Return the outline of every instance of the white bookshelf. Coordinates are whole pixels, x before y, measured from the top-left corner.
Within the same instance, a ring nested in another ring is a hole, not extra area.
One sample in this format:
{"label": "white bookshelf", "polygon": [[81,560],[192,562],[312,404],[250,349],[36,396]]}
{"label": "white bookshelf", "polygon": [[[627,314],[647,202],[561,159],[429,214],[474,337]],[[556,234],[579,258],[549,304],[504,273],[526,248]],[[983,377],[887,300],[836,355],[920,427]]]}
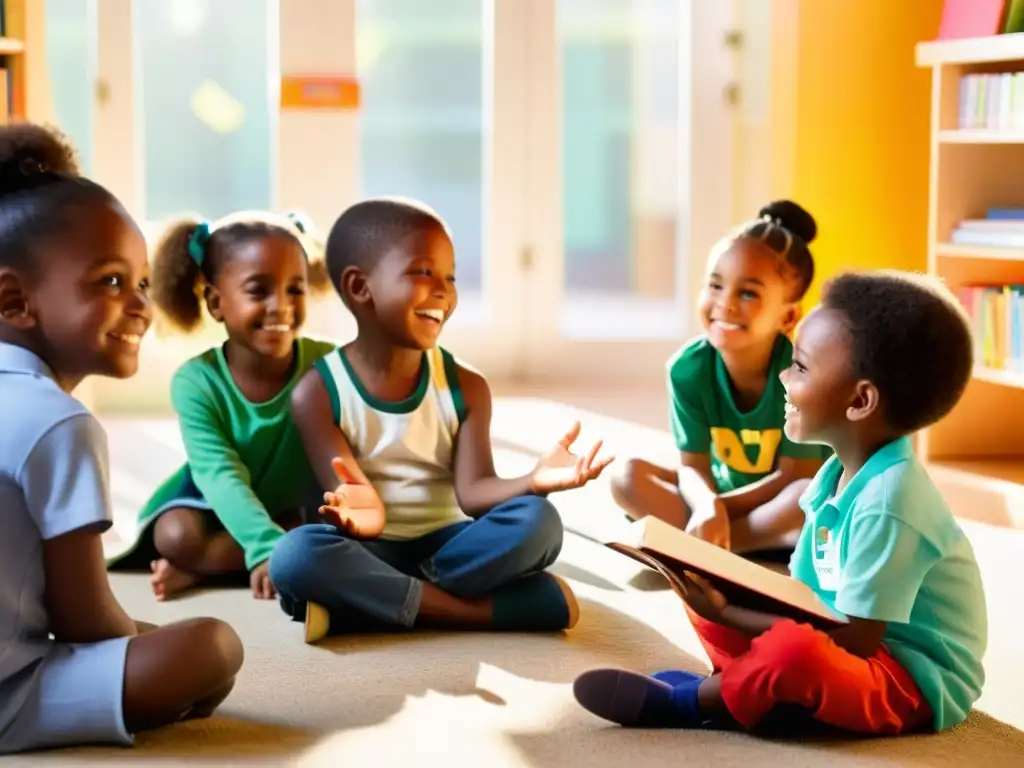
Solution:
{"label": "white bookshelf", "polygon": [[[963,129],[959,127],[960,78],[964,75],[1024,71],[1024,33],[973,39],[920,43],[916,50],[917,65],[932,69],[930,192],[928,234],[928,272],[942,278],[953,291],[971,284],[1024,284],[1024,249],[972,246],[949,243],[951,234],[960,220],[982,217],[986,208],[994,206],[1024,207],[1024,130]],[[945,419],[920,434],[917,448],[957,515],[1024,528],[1024,374],[978,366],[960,404]]]}

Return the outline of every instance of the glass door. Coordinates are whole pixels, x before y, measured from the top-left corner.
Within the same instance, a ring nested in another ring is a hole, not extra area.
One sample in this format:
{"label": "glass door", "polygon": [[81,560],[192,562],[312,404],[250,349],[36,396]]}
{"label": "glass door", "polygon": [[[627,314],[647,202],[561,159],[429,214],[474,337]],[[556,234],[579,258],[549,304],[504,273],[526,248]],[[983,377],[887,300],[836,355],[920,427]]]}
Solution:
{"label": "glass door", "polygon": [[653,381],[662,375],[667,358],[696,328],[694,304],[709,246],[733,224],[732,197],[733,116],[729,96],[733,72],[732,54],[723,41],[733,21],[732,4],[669,0],[540,0],[529,44],[536,67],[530,85],[538,95],[530,104],[536,115],[530,137],[535,155],[545,162],[531,168],[545,186],[531,213],[544,223],[539,227],[541,263],[535,266],[537,293],[527,297],[530,318],[527,372],[537,378],[558,380]]}
{"label": "glass door", "polygon": [[520,364],[523,318],[520,306],[521,285],[516,264],[525,147],[521,112],[524,2],[512,0],[355,0],[355,51],[361,91],[358,138],[359,196],[400,195],[420,199],[433,207],[449,226],[455,244],[459,303],[442,336],[442,344],[491,377],[514,377]]}

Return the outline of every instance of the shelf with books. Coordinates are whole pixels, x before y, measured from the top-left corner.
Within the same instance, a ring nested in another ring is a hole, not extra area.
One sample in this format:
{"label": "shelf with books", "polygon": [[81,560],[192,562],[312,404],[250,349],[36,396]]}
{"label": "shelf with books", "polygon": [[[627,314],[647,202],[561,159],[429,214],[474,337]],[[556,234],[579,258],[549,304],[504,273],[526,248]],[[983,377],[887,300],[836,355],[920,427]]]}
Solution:
{"label": "shelf with books", "polygon": [[998,524],[1024,527],[1024,432],[1016,415],[1024,412],[1024,182],[1024,37],[1023,33],[980,38],[920,43],[917,49],[917,63],[932,70],[930,191],[928,233],[928,272],[942,279],[958,297],[971,318],[976,354],[975,369],[960,402],[944,419],[919,433],[917,448],[956,514]]}

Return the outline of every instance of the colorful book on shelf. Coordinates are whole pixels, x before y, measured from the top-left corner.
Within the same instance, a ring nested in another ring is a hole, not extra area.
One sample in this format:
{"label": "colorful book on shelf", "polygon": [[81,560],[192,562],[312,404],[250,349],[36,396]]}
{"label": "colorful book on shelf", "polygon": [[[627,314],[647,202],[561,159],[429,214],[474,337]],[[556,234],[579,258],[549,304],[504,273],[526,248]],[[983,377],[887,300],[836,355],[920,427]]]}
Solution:
{"label": "colorful book on shelf", "polygon": [[1000,73],[971,74],[960,77],[958,124],[960,129],[977,130],[1024,130],[1024,72],[1004,72]]}
{"label": "colorful book on shelf", "polygon": [[1024,374],[1024,285],[979,285],[963,287],[960,292],[960,300],[971,319],[975,348],[975,363],[986,368]]}
{"label": "colorful book on shelf", "polygon": [[685,574],[690,573],[704,577],[735,605],[804,621],[823,628],[839,626],[847,622],[847,618],[823,602],[806,584],[694,537],[654,517],[646,517],[631,524],[623,535],[605,542],[606,546],[640,562],[665,576],[676,593],[684,600],[687,589]]}
{"label": "colorful book on shelf", "polygon": [[937,38],[941,40],[990,36],[998,34],[1002,30],[1006,0],[945,0]]}
{"label": "colorful book on shelf", "polygon": [[961,220],[950,234],[950,242],[957,245],[1015,249],[1024,249],[1024,209],[994,208],[987,211],[986,218]]}

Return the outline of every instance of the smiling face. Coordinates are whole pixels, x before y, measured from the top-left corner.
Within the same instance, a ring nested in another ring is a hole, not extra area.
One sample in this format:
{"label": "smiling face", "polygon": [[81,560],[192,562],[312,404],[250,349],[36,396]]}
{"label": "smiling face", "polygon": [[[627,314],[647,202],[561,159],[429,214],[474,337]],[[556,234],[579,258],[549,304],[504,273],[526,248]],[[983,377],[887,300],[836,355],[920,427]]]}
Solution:
{"label": "smiling face", "polygon": [[853,373],[851,339],[846,328],[833,310],[817,306],[798,327],[791,367],[782,373],[781,378],[787,395],[785,433],[791,441],[822,443],[834,447],[844,441],[847,434],[863,416],[864,387],[870,385],[855,380]]}
{"label": "smiling face", "polygon": [[119,204],[111,202],[93,203],[75,217],[71,233],[43,247],[43,270],[27,292],[26,333],[39,339],[39,350],[60,379],[72,387],[88,375],[97,375],[124,378],[134,375],[138,368],[140,342],[150,326],[152,315],[148,294],[149,270],[145,240],[137,226]]}
{"label": "smiling face", "polygon": [[397,346],[426,350],[436,346],[441,330],[457,306],[458,296],[455,284],[455,258],[453,244],[441,227],[431,227],[411,233],[384,255],[365,281],[365,297],[371,301],[377,320]]}
{"label": "smiling face", "polygon": [[224,323],[230,340],[264,356],[279,359],[289,356],[306,316],[306,288],[307,266],[303,248],[294,238],[282,234],[247,238],[231,245],[229,254],[218,266],[214,284],[208,288],[207,307],[212,317]]}
{"label": "smiling face", "polygon": [[778,333],[789,333],[799,317],[799,306],[790,300],[795,284],[781,272],[779,258],[770,248],[755,240],[741,238],[732,242],[726,249],[710,259],[706,282],[699,299],[699,310],[702,323],[710,343],[719,351],[735,353],[773,343]]}

